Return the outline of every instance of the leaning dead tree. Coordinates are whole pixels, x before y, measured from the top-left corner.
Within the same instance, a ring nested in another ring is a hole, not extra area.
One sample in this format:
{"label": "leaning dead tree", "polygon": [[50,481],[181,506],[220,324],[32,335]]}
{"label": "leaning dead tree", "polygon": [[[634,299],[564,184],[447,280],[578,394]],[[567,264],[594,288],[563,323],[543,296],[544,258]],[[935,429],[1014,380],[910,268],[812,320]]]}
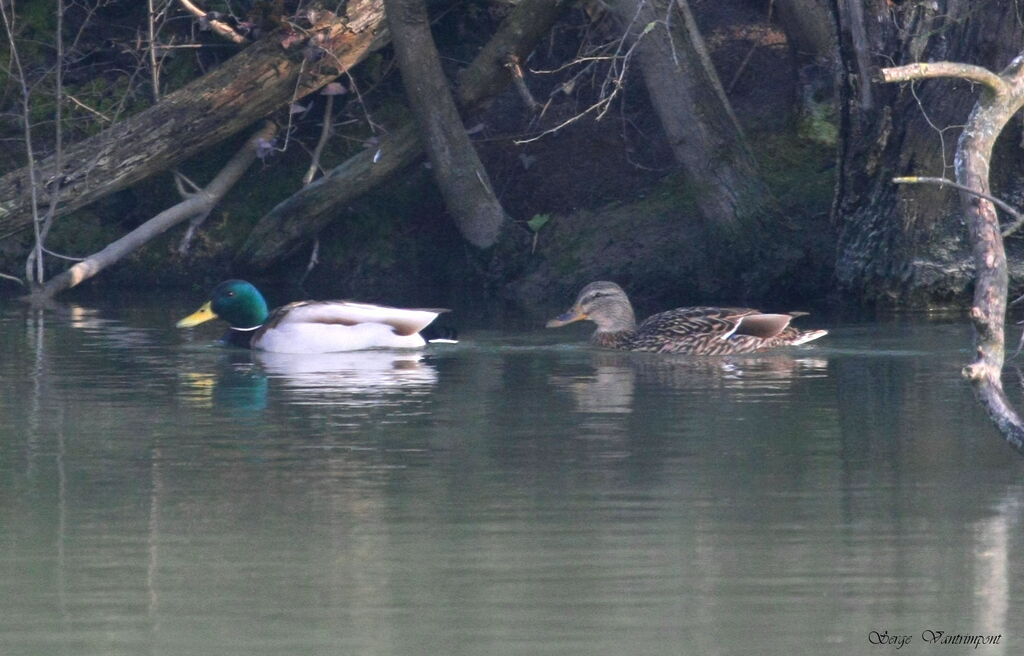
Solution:
{"label": "leaning dead tree", "polygon": [[32,298],[37,301],[50,299],[58,293],[74,287],[94,276],[173,227],[189,219],[205,216],[216,206],[256,159],[261,144],[272,140],[278,128],[273,122],[268,122],[250,137],[244,145],[231,159],[206,187],[187,194],[183,201],[165,210],[96,253],[75,264],[62,273],[50,279],[41,290],[33,291]]}
{"label": "leaning dead tree", "polygon": [[396,56],[407,98],[420,129],[434,175],[447,207],[464,238],[478,248],[487,248],[494,245],[507,220],[505,212],[495,195],[488,176],[466,132],[440,63],[440,59],[430,29],[430,23],[424,0],[384,0]]}
{"label": "leaning dead tree", "polygon": [[[326,173],[271,209],[254,227],[236,256],[235,265],[245,269],[264,269],[291,255],[308,243],[335,218],[339,209],[384,182],[393,174],[411,164],[424,154],[417,124],[411,120],[382,136],[377,148],[362,151]],[[510,59],[525,60],[569,4],[569,0],[521,0],[501,24],[493,36],[469,66],[460,73],[455,98],[462,111],[472,111],[507,86],[511,77],[507,63]]]}
{"label": "leaning dead tree", "polygon": [[975,269],[975,288],[970,316],[974,326],[976,360],[964,368],[963,374],[972,383],[977,397],[1008,443],[1024,454],[1024,423],[1006,397],[1001,378],[1005,354],[1005,323],[1008,288],[1008,271],[1002,233],[990,192],[990,162],[995,142],[1008,122],[1024,105],[1024,52],[1021,52],[999,75],[979,66],[946,62],[914,64],[881,70],[884,82],[900,82],[930,78],[956,78],[980,85],[982,91],[959,138],[954,164],[960,199],[968,226]]}
{"label": "leaning dead tree", "polygon": [[90,138],[64,149],[60,170],[52,157],[37,163],[34,171],[25,166],[0,178],[0,238],[32,225],[32,194],[36,192],[40,206],[49,207],[49,194],[59,180],[60,193],[58,215],[67,213],[164,170],[216,144],[291,101],[312,93],[363,59],[370,52],[387,42],[382,0],[350,0],[342,17],[327,11],[307,12],[302,20],[310,22],[279,30],[257,41],[203,77],[164,97],[160,102]]}

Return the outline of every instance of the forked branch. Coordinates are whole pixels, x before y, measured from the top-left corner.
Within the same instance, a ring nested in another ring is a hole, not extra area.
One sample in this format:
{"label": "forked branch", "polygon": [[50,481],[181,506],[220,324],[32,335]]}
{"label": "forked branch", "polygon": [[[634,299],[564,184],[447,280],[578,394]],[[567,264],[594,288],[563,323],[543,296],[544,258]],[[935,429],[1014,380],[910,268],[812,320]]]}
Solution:
{"label": "forked branch", "polygon": [[1009,121],[1024,104],[1024,78],[1021,73],[1024,53],[1020,54],[1000,75],[974,66],[947,62],[923,63],[882,70],[882,80],[892,82],[938,77],[953,77],[983,84],[991,93],[981,94],[959,138],[956,155],[956,182],[969,231],[976,273],[974,297],[970,314],[974,327],[976,360],[963,369],[963,374],[972,384],[978,399],[1007,442],[1024,454],[1024,422],[1010,403],[1003,388],[1001,377],[1005,354],[1005,322],[1008,287],[1008,270],[1003,239],[990,190],[989,164],[996,139]]}

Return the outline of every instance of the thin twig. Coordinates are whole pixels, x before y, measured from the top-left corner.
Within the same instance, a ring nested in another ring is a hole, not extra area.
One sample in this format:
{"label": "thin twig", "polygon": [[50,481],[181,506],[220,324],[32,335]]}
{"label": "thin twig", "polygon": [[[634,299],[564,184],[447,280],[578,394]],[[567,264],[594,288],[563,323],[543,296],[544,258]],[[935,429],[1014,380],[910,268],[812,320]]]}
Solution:
{"label": "thin twig", "polygon": [[204,223],[211,213],[213,208],[211,207],[205,211],[198,213],[189,220],[189,224],[177,250],[179,256],[184,257],[188,255],[193,241],[197,233],[200,226]]}
{"label": "thin twig", "polygon": [[13,281],[25,287],[25,282],[19,278],[11,275],[0,272],[0,279],[5,279]]}
{"label": "thin twig", "polygon": [[[63,170],[64,149],[63,112],[63,78],[65,47],[63,35],[64,27],[64,0],[56,0],[56,55],[54,93],[55,100],[54,107],[54,170],[58,172]],[[59,174],[44,183],[48,186],[49,200],[47,210],[42,223],[38,240],[38,250],[29,255],[38,257],[37,270],[38,282],[42,285],[44,269],[41,255],[46,251],[44,244],[55,219],[62,187],[62,178]]]}
{"label": "thin twig", "polygon": [[943,128],[938,127],[933,121],[929,115],[917,93],[916,86],[912,80],[910,86],[910,91],[918,105],[923,117],[928,124],[939,136],[941,152],[943,161],[943,172],[952,169],[952,165],[948,164],[945,136],[944,135],[945,131],[964,128],[965,124],[949,125]]}
{"label": "thin twig", "polygon": [[[187,198],[197,192],[201,191],[202,188],[179,170],[175,169],[172,172],[174,183],[179,194],[183,199]],[[191,191],[186,190],[184,186],[185,182],[193,189]]]}
{"label": "thin twig", "polygon": [[509,71],[516,89],[519,94],[521,99],[531,112],[536,112],[540,105],[533,97],[525,81],[523,70],[519,58],[514,55],[509,55],[505,58],[504,67]]}
{"label": "thin twig", "polygon": [[317,171],[321,170],[320,161],[323,150],[332,132],[333,110],[333,105],[334,95],[328,94],[326,97],[321,134],[312,154],[310,165],[302,181],[304,186],[311,183],[316,175]]}
{"label": "thin twig", "polygon": [[47,248],[43,247],[42,250],[47,254],[57,258],[69,261],[81,261],[85,259],[85,257],[79,257],[64,255],[53,251]]}
{"label": "thin twig", "polygon": [[349,87],[355,94],[360,106],[363,110],[364,116],[372,133],[377,134],[381,130],[381,126],[374,122],[364,100],[360,89],[350,71],[346,69],[345,73],[349,83]]}
{"label": "thin twig", "polygon": [[249,42],[246,38],[234,30],[228,25],[221,21],[207,18],[207,13],[189,0],[179,0],[180,4],[189,12],[198,18],[205,19],[214,32],[220,36],[240,45]]}
{"label": "thin twig", "polygon": [[[616,75],[609,74],[602,84],[599,100],[581,112],[557,125],[544,131],[537,135],[528,139],[514,140],[515,145],[521,145],[537,141],[546,136],[558,131],[579,120],[598,109],[595,120],[600,120],[607,112],[612,102],[618,95],[624,86],[624,79],[629,69],[629,63],[637,47],[649,31],[645,29],[636,39],[624,54],[620,55],[622,42],[624,43],[626,36],[622,39],[619,47],[613,56],[613,61],[621,60],[621,68]],[[630,26],[627,26],[625,34],[629,32]],[[637,21],[635,16],[633,22]]]}
{"label": "thin twig", "polygon": [[108,123],[112,122],[113,119],[83,103],[73,96],[69,94],[65,94],[64,97],[83,109]]}
{"label": "thin twig", "polygon": [[[760,43],[755,39],[752,45],[736,70],[730,82],[726,88],[726,93],[731,93],[738,82],[756,49],[759,47]],[[768,9],[766,22],[770,25],[774,6],[774,0],[770,0]]]}
{"label": "thin twig", "polygon": [[156,55],[156,39],[155,14],[153,0],[147,0],[147,18],[148,44],[147,53],[149,58],[152,90],[153,97],[156,104],[160,99],[160,74],[157,56]]}
{"label": "thin twig", "polygon": [[592,56],[578,57],[567,63],[554,69],[540,70],[530,69],[530,72],[537,75],[554,74],[561,72],[578,64],[586,62],[590,62],[607,61],[616,59],[616,55],[603,55],[601,56]]}
{"label": "thin twig", "polygon": [[1003,229],[1001,233],[1004,238],[1008,236],[1024,225],[1024,213],[1020,212],[1004,201],[989,194],[975,190],[945,178],[931,177],[907,176],[909,177],[898,177],[891,180],[896,184],[934,184],[941,187],[950,186],[966,193],[980,197],[993,203],[1015,218],[1014,223]]}
{"label": "thin twig", "polygon": [[312,250],[306,267],[298,282],[299,286],[303,285],[308,276],[314,268],[319,262],[319,255],[320,243],[318,237],[314,239]]}
{"label": "thin twig", "polygon": [[32,134],[30,99],[30,91],[15,37],[15,16],[12,8],[0,3],[0,9],[10,50],[9,52],[15,80],[19,83],[21,94],[20,102],[22,114],[21,119],[29,172],[32,224],[35,239],[37,260],[34,267],[31,254],[26,261],[26,279],[30,285],[36,282],[41,283],[42,258],[39,249],[41,245],[38,187],[38,171],[36,165]]}

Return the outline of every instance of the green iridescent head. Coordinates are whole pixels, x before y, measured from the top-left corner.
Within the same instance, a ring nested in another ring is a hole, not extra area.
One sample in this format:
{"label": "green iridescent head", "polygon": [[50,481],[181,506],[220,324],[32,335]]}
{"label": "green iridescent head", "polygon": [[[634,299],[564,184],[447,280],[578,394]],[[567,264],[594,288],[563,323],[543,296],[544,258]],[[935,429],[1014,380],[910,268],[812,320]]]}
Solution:
{"label": "green iridescent head", "polygon": [[231,327],[244,329],[257,327],[265,322],[269,314],[266,302],[261,293],[251,284],[242,280],[229,280],[218,284],[211,293],[210,300],[196,311],[176,324],[178,328],[192,327],[217,317],[228,322]]}

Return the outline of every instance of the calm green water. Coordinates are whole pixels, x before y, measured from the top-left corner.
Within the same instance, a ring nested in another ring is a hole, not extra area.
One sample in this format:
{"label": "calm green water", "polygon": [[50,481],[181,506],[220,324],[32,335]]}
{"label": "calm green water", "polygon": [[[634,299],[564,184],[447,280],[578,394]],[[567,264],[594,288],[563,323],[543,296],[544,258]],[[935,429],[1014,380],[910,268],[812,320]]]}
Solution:
{"label": "calm green water", "polygon": [[[186,335],[170,326],[193,306],[194,299],[172,307],[71,307],[39,313],[12,302],[0,307],[0,654],[290,655],[295,654],[858,654],[893,650],[868,644],[871,630],[914,636],[901,653],[1023,653],[1024,559],[1024,461],[996,438],[959,376],[971,339],[966,325],[913,322],[826,325],[834,334],[807,347],[769,356],[702,360],[597,352],[581,344],[585,331],[467,332],[461,344],[415,354],[367,353],[321,357],[258,357],[209,345],[217,329]],[[1002,643],[977,649],[921,645],[923,630],[1003,635]]]}

